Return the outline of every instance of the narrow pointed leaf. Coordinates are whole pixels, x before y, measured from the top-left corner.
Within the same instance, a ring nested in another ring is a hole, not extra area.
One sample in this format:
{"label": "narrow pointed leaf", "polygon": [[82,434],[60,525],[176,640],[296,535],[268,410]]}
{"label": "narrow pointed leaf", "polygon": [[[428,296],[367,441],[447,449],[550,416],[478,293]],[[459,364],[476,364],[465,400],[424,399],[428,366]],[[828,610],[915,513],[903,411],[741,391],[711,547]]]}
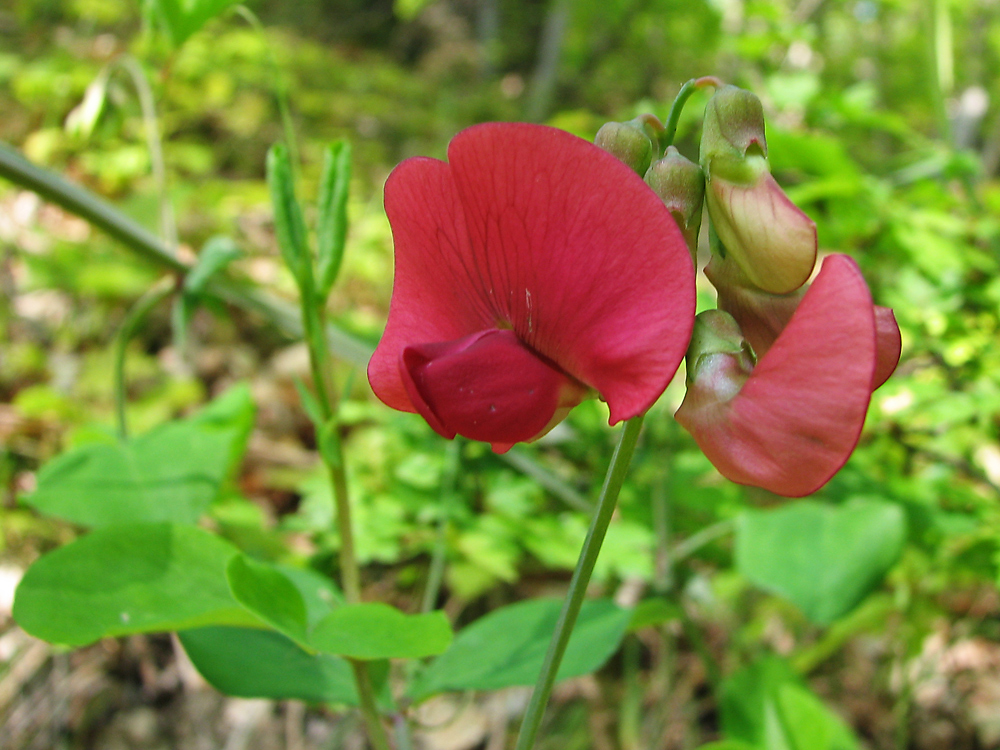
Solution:
{"label": "narrow pointed leaf", "polygon": [[337,141],[326,148],[319,192],[317,235],[318,255],[317,288],[320,299],[325,300],[336,281],[342,263],[347,231],[347,203],[351,174],[351,147],[347,141]]}
{"label": "narrow pointed leaf", "polygon": [[309,250],[307,234],[303,215],[295,194],[294,175],[287,148],[279,143],[272,146],[267,155],[267,178],[274,214],[275,230],[280,251],[286,264],[291,271],[302,293],[311,297],[313,292],[312,261]]}

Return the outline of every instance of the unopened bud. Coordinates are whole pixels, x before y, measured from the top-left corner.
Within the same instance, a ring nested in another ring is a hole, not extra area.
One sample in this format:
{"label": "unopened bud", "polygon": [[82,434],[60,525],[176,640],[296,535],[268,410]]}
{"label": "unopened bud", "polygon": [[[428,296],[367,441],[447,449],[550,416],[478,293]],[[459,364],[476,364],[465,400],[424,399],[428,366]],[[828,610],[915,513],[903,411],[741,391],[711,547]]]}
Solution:
{"label": "unopened bud", "polygon": [[687,381],[689,388],[696,386],[714,394],[721,400],[728,400],[739,392],[755,365],[755,358],[738,325],[732,316],[720,310],[707,310],[697,316],[686,357],[687,369]]}
{"label": "unopened bud", "polygon": [[645,174],[658,150],[656,143],[656,126],[663,127],[653,115],[645,115],[628,122],[608,122],[600,128],[595,138],[595,144],[619,159],[641,176]]}
{"label": "unopened bud", "polygon": [[673,216],[684,237],[693,257],[696,255],[705,189],[704,175],[700,167],[683,156],[671,145],[664,157],[651,165],[645,176],[645,181],[662,200]]}
{"label": "unopened bud", "polygon": [[817,238],[815,223],[790,201],[770,173],[764,129],[763,111],[759,99],[750,92],[733,86],[725,86],[718,90],[707,106],[701,145],[700,159],[706,178],[706,199],[711,220],[725,253],[731,254],[753,285],[768,293],[787,294],[803,285],[811,274],[816,260]]}
{"label": "unopened bud", "polygon": [[765,134],[763,108],[759,98],[751,92],[732,85],[726,85],[719,88],[706,106],[701,145],[701,160],[724,156],[744,158],[753,146],[755,151],[766,157],[767,153]]}

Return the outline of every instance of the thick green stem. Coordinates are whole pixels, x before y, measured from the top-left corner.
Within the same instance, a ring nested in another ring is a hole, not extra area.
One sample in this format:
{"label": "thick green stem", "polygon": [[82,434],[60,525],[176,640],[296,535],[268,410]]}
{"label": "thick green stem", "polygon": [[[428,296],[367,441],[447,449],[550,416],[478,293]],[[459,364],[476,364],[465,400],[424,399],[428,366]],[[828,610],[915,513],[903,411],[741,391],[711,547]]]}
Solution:
{"label": "thick green stem", "polygon": [[571,580],[568,592],[523,721],[515,750],[530,750],[534,745],[559,667],[581,608],[592,573],[615,508],[640,432],[644,414],[627,421],[622,432],[620,441],[613,454],[590,526]]}
{"label": "thick green stem", "polygon": [[[33,192],[97,227],[143,258],[166,271],[181,275],[189,271],[190,267],[172,254],[165,244],[151,232],[96,195],[54,173],[36,166],[7,145],[0,143],[0,176]],[[218,274],[208,282],[203,293],[208,297],[260,315],[293,338],[300,338],[305,334],[301,318],[292,305],[239,281]],[[338,358],[364,368],[374,348],[327,324],[324,329],[328,345]]]}
{"label": "thick green stem", "polygon": [[359,702],[370,740],[376,750],[391,750],[387,735],[378,712],[374,691],[366,662],[354,660],[350,660],[359,697]]}
{"label": "thick green stem", "polygon": [[149,313],[176,289],[175,278],[167,277],[158,282],[141,297],[129,311],[116,336],[114,358],[114,389],[118,432],[121,440],[127,440],[128,434],[126,413],[127,393],[125,367],[127,345]]}

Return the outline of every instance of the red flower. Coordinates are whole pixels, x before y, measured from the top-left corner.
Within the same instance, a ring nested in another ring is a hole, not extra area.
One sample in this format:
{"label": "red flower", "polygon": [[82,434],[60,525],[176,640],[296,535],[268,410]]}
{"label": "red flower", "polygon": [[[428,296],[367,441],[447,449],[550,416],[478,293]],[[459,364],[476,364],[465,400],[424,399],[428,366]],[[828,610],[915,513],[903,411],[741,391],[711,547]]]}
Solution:
{"label": "red flower", "polygon": [[634,172],[602,149],[564,132],[543,126],[493,123],[469,128],[452,139],[447,163],[425,157],[406,160],[393,171],[385,186],[385,206],[393,231],[396,268],[387,326],[367,370],[375,395],[394,409],[419,412],[438,433],[450,439],[457,434],[492,443],[497,452],[541,435],[594,390],[609,404],[611,424],[643,413],[656,401],[674,374],[690,340],[695,304],[694,269],[683,239],[666,208]]}
{"label": "red flower", "polygon": [[[872,392],[893,372],[899,357],[899,330],[889,308],[874,308],[869,291],[855,262],[846,255],[827,256],[819,274],[796,307],[794,298],[773,298],[765,305],[767,295],[745,291],[729,298],[729,306],[739,325],[725,312],[711,311],[715,318],[708,318],[710,343],[689,359],[689,389],[676,417],[723,475],[738,483],[755,485],[785,496],[802,496],[816,491],[842,467],[858,442]],[[744,346],[740,328],[759,350],[756,365]]]}

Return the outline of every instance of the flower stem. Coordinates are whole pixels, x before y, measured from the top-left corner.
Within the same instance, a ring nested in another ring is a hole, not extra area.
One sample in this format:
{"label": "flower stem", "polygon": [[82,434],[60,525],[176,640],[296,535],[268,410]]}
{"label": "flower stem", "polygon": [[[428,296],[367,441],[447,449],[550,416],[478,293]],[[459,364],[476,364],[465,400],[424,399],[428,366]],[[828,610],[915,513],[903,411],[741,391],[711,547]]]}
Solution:
{"label": "flower stem", "polygon": [[233,8],[234,13],[244,19],[260,37],[264,43],[273,78],[274,92],[282,125],[283,136],[288,149],[290,163],[294,170],[299,165],[297,141],[290,111],[287,81],[282,69],[277,62],[272,45],[268,41],[267,32],[258,16],[245,4],[239,4]]}
{"label": "flower stem", "polygon": [[164,277],[143,294],[127,314],[115,338],[114,357],[114,388],[117,424],[119,437],[124,442],[128,437],[126,410],[127,396],[125,366],[127,345],[141,324],[152,310],[175,290],[177,281],[172,277]]}
{"label": "flower stem", "polygon": [[159,194],[160,212],[160,232],[168,251],[176,255],[178,243],[177,227],[167,186],[167,179],[162,141],[153,93],[146,74],[139,62],[132,55],[124,54],[116,61],[130,78],[139,100],[154,180]]}
{"label": "flower stem", "polygon": [[428,577],[420,612],[425,613],[431,612],[435,607],[443,580],[447,554],[447,533],[455,510],[455,488],[461,460],[461,455],[464,439],[459,435],[447,444],[447,450],[441,484],[440,497],[441,515],[439,519]]}
{"label": "flower stem", "polygon": [[626,422],[610,463],[591,523],[572,577],[567,595],[522,724],[516,750],[530,750],[534,745],[549,697],[555,682],[559,667],[581,608],[592,573],[617,502],[618,497],[641,430],[644,415],[640,415]]}
{"label": "flower stem", "polygon": [[660,137],[660,148],[664,150],[673,143],[678,125],[681,112],[691,95],[697,90],[711,86],[718,87],[722,85],[721,81],[713,76],[706,76],[696,79],[691,79],[684,83],[675,98],[673,102]]}

